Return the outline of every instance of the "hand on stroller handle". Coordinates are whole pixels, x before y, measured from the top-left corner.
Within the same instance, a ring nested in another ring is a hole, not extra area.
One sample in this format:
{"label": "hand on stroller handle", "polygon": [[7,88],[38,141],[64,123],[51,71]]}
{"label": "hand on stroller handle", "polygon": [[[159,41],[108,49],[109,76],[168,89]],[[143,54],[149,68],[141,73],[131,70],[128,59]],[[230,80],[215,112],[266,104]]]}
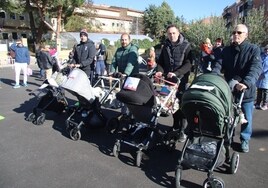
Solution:
{"label": "hand on stroller handle", "polygon": [[173,86],[178,86],[180,82],[180,79],[178,77],[173,76],[172,79],[174,77],[178,80],[177,81],[176,83],[166,80],[165,77],[161,76],[163,77],[160,77],[156,75],[153,77],[156,78],[156,79],[168,84],[172,85]]}

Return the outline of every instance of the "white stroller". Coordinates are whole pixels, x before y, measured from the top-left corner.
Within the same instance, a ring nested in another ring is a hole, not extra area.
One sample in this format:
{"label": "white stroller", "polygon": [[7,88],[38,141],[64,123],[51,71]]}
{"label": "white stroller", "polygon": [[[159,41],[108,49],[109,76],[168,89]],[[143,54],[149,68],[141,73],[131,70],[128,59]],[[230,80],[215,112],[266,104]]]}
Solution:
{"label": "white stroller", "polygon": [[[100,77],[96,84],[92,88],[90,81],[85,73],[80,69],[74,69],[69,75],[67,81],[61,85],[62,87],[72,94],[77,97],[79,104],[69,109],[72,111],[71,115],[67,118],[66,123],[66,128],[72,140],[76,141],[81,139],[81,130],[82,126],[94,128],[100,128],[105,127],[106,123],[106,118],[103,114],[101,109],[101,105],[107,102],[108,97],[112,101],[111,97],[109,97],[114,89],[118,86],[120,80],[115,78],[107,77]],[[104,85],[104,79],[108,79],[112,85],[108,90]],[[100,84],[98,83],[102,83],[100,87],[95,87]],[[110,102],[111,104],[114,102]]]}

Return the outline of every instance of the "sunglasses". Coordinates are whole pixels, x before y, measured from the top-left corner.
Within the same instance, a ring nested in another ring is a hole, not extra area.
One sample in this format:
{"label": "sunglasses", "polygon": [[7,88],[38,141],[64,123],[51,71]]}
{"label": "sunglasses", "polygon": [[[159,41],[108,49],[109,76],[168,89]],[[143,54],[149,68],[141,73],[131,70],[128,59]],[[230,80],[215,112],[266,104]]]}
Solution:
{"label": "sunglasses", "polygon": [[235,35],[235,34],[242,35],[240,34],[244,33],[246,32],[239,31],[233,31],[232,34]]}

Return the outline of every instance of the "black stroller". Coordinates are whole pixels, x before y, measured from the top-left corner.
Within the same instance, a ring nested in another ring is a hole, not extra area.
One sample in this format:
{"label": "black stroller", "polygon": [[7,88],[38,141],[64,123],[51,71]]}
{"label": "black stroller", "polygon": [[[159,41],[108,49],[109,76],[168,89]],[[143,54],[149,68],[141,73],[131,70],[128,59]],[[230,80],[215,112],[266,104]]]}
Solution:
{"label": "black stroller", "polygon": [[[77,69],[72,70],[68,77],[67,81],[61,86],[72,94],[78,98],[78,104],[73,106],[69,108],[71,115],[67,118],[66,123],[66,129],[69,135],[72,140],[76,141],[81,139],[81,128],[84,126],[92,128],[102,128],[106,126],[106,122],[107,120],[102,111],[101,105],[104,104],[107,106],[107,103],[112,104],[112,102],[107,102],[107,100],[111,101],[110,95],[111,95],[113,91],[118,85],[120,81],[119,79],[108,77],[103,77],[105,76],[100,77],[96,84],[92,88],[90,81],[84,71]],[[105,88],[104,80],[108,80],[109,86]]]}
{"label": "black stroller", "polygon": [[[158,126],[158,120],[161,114],[165,111],[169,111],[173,110],[174,104],[179,102],[176,100],[177,83],[172,86],[165,86],[164,89],[157,90],[150,79],[147,75],[137,74],[130,77],[127,77],[125,81],[121,90],[116,95],[117,99],[126,105],[131,115],[131,117],[126,127],[119,126],[123,130],[120,135],[118,134],[121,138],[116,140],[113,149],[113,155],[117,158],[121,149],[121,144],[125,144],[133,147],[137,149],[136,160],[136,166],[140,166],[142,158],[143,152],[149,149],[158,144],[162,143],[165,133],[160,130]],[[160,97],[159,93],[163,94]]]}
{"label": "black stroller", "polygon": [[236,173],[239,163],[239,155],[236,151],[230,155],[231,144],[233,139],[233,132],[238,123],[242,121],[243,114],[241,110],[241,104],[243,97],[243,91],[238,103],[234,102],[230,88],[226,81],[220,76],[212,74],[202,74],[194,79],[188,90],[186,90],[182,97],[181,108],[187,119],[189,132],[187,140],[183,148],[181,156],[179,159],[175,174],[176,176],[176,188],[180,187],[180,183],[182,175],[183,166],[184,167],[207,172],[208,177],[203,184],[204,187],[224,187],[224,181],[219,177],[213,176],[213,170],[221,166],[226,162],[230,174]]}
{"label": "black stroller", "polygon": [[63,88],[60,86],[67,78],[66,74],[68,74],[65,69],[65,71],[59,72],[54,73],[50,79],[46,79],[40,87],[35,91],[30,93],[30,95],[34,95],[38,100],[38,104],[33,109],[32,113],[31,113],[27,116],[25,120],[28,121],[33,122],[33,124],[37,125],[41,125],[45,122],[46,116],[45,111],[51,111],[55,112],[59,114],[63,112],[67,107],[68,106],[68,102],[65,96]]}

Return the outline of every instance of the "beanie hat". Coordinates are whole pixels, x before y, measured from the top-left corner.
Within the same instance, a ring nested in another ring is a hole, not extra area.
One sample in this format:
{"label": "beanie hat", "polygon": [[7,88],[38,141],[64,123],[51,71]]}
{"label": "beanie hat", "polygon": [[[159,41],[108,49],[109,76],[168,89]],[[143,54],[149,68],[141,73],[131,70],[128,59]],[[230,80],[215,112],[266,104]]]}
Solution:
{"label": "beanie hat", "polygon": [[82,29],[80,32],[80,37],[83,35],[87,37],[88,37],[88,34],[86,29]]}

